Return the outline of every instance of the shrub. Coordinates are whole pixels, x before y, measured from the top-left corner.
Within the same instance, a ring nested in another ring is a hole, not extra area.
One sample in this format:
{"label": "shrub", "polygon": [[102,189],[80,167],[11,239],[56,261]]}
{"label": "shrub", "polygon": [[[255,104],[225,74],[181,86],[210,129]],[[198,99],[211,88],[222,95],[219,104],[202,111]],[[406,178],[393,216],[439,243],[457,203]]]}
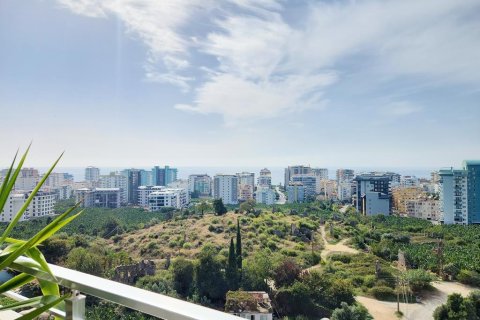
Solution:
{"label": "shrub", "polygon": [[352,258],[352,256],[351,255],[343,254],[333,254],[335,255],[331,255],[330,258],[333,261],[339,261],[347,264],[351,262]]}
{"label": "shrub", "polygon": [[391,288],[386,286],[375,286],[369,290],[369,293],[374,297],[379,300],[390,301],[392,301],[396,300],[396,295],[395,291]]}
{"label": "shrub", "polygon": [[193,245],[191,245],[193,244],[189,242],[185,242],[183,245],[183,249],[191,249]]}
{"label": "shrub", "polygon": [[458,280],[462,283],[470,285],[479,286],[480,286],[480,274],[475,271],[468,270],[462,269],[459,273],[457,277]]}

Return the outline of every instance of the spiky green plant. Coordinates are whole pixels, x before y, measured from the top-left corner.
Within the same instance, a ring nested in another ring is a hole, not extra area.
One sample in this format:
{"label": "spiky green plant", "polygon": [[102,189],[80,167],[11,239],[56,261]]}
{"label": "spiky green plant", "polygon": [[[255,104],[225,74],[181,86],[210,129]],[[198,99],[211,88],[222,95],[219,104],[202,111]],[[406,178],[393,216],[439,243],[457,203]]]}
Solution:
{"label": "spiky green plant", "polygon": [[[10,234],[25,212],[33,199],[57,164],[60,160],[63,154],[63,152],[50,168],[30,194],[21,208],[16,214],[3,233],[0,237],[0,246],[4,248],[0,252],[0,271],[8,268],[14,263],[37,271],[41,273],[49,273],[54,280],[55,278],[38,246],[79,215],[83,211],[70,215],[77,208],[78,204],[68,210],[64,213],[58,216],[49,224],[28,240],[21,240],[10,238]],[[43,280],[44,279],[37,279],[42,292],[42,296],[32,298],[21,302],[15,303],[0,307],[0,310],[16,310],[22,308],[34,308],[30,312],[17,319],[24,320],[33,319],[42,313],[63,302],[69,295],[60,295],[60,291],[59,287],[56,283]],[[15,184],[17,178],[21,170],[30,148],[29,146],[17,164],[18,151],[0,187],[0,212],[2,212],[6,202]],[[20,287],[34,280],[34,276],[25,273],[21,273],[11,279],[0,285],[0,294]],[[17,259],[23,256],[31,259]]]}

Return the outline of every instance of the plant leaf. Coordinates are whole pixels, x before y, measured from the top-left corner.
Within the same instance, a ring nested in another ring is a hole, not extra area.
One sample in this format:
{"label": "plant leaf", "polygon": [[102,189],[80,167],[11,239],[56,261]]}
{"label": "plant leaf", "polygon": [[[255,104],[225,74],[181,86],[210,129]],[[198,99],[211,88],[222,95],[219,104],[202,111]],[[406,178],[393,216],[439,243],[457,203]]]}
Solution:
{"label": "plant leaf", "polygon": [[0,293],[3,293],[12,290],[30,282],[36,278],[26,273],[22,273],[18,275],[7,281],[1,285],[0,286]]}
{"label": "plant leaf", "polygon": [[14,310],[19,308],[32,307],[39,305],[41,298],[42,300],[42,295],[38,297],[30,298],[30,299],[18,302],[13,303],[5,306],[1,306],[0,309],[1,311],[6,310]]}
{"label": "plant leaf", "polygon": [[35,318],[64,300],[70,296],[72,294],[68,294],[58,298],[53,296],[45,296],[41,299],[40,303],[44,305],[16,319],[19,320],[31,320],[35,319]]}

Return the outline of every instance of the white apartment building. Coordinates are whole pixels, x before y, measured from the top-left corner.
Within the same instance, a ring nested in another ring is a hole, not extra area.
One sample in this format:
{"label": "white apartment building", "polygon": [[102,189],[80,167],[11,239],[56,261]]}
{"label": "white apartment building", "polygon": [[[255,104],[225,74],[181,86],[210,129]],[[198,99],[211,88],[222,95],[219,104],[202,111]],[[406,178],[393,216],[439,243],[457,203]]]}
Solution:
{"label": "white apartment building", "polygon": [[261,187],[259,186],[256,191],[255,194],[256,202],[259,203],[268,205],[272,205],[275,203],[276,199],[276,195],[275,191],[268,187]]}
{"label": "white apartment building", "polygon": [[[54,214],[55,197],[54,193],[39,191],[35,196],[30,204],[27,209],[22,216],[20,220],[21,221],[27,220],[40,217]],[[21,193],[14,193],[9,194],[6,204],[5,202],[4,210],[0,214],[0,222],[10,222],[25,203],[30,193],[31,192]]]}
{"label": "white apartment building", "polygon": [[150,211],[158,211],[166,207],[172,207],[178,209],[184,208],[188,206],[187,190],[182,188],[164,188],[163,190],[151,192],[148,197],[148,207]]}
{"label": "white apartment building", "polygon": [[467,171],[459,169],[449,168],[451,169],[443,169],[438,172],[441,178],[440,189],[440,201],[442,202],[441,209],[441,220],[445,224],[468,224],[467,180]]}
{"label": "white apartment building", "polygon": [[64,200],[69,199],[73,196],[74,192],[73,187],[70,185],[64,185],[62,186],[58,186],[53,189],[53,191],[56,195],[56,199],[59,200]]}
{"label": "white apartment building", "polygon": [[14,189],[17,190],[22,191],[26,191],[33,190],[39,182],[40,180],[40,176],[38,170],[33,168],[22,168],[15,182]]}
{"label": "white apartment building", "polygon": [[164,186],[139,186],[138,189],[138,205],[142,207],[147,208],[149,207],[149,196],[152,192],[159,191],[166,189]]}
{"label": "white apartment building", "polygon": [[219,174],[214,176],[214,188],[213,197],[216,199],[222,199],[224,204],[238,204],[238,175],[233,175]]}
{"label": "white apartment building", "polygon": [[101,175],[99,179],[98,186],[98,187],[103,188],[120,188],[121,198],[120,200],[122,204],[126,204],[128,199],[127,188],[127,181],[128,181],[126,176],[118,172],[112,172],[108,175]]}
{"label": "white apartment building", "polygon": [[400,186],[404,188],[415,187],[419,186],[420,183],[418,178],[414,176],[401,176],[400,181]]}
{"label": "white apartment building", "polygon": [[342,181],[343,182],[339,182],[337,188],[337,194],[338,200],[343,201],[351,201],[352,199],[352,182]]}
{"label": "white apartment building", "polygon": [[440,211],[441,203],[439,200],[429,199],[419,198],[421,199],[409,200],[406,203],[406,208],[408,216],[422,219],[432,221],[440,221],[440,216],[441,218]]}

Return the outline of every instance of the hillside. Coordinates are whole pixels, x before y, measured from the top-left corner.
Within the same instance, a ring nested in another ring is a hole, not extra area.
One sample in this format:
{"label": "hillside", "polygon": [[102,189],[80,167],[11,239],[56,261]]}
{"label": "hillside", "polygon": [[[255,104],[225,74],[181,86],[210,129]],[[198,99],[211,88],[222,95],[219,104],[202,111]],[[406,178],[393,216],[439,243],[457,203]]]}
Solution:
{"label": "hillside", "polygon": [[227,257],[230,238],[236,236],[237,221],[239,219],[244,251],[246,255],[262,248],[268,248],[273,251],[279,251],[282,255],[296,258],[298,262],[305,266],[311,263],[305,260],[311,259],[312,245],[309,240],[313,232],[313,249],[315,253],[319,254],[321,250],[321,239],[318,222],[308,218],[280,213],[265,212],[256,218],[253,214],[246,215],[230,212],[222,216],[216,216],[209,214],[202,217],[192,217],[184,219],[165,221],[143,229],[129,232],[121,235],[117,235],[108,241],[108,245],[116,251],[126,251],[133,259],[150,259],[155,260],[164,259],[168,256],[174,257],[181,256],[194,259],[204,244],[211,244],[220,249],[220,254]]}

